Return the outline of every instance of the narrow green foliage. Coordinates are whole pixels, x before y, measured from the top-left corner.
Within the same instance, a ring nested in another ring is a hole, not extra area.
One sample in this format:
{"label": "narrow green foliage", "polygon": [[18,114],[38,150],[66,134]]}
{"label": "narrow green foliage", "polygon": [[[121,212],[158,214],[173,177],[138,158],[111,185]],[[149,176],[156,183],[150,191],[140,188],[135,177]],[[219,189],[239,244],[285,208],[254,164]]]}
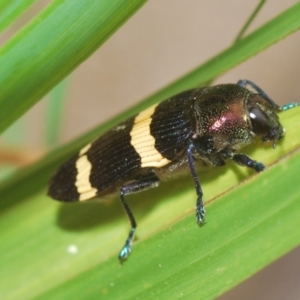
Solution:
{"label": "narrow green foliage", "polygon": [[7,26],[14,22],[16,19],[18,17],[27,10],[30,6],[36,2],[36,0],[10,0],[8,1],[1,1],[0,4],[0,32],[1,32],[8,27]]}
{"label": "narrow green foliage", "polygon": [[234,42],[236,43],[242,39],[244,34],[247,30],[250,25],[253,21],[266,2],[266,0],[260,0],[259,4],[257,6],[247,21],[238,34]]}
{"label": "narrow green foliage", "polygon": [[102,44],[143,4],[146,0],[104,0],[100,1],[72,0],[55,0],[31,22],[0,49],[0,84],[1,88],[0,99],[0,133],[6,128],[39,100],[44,95],[88,57]]}

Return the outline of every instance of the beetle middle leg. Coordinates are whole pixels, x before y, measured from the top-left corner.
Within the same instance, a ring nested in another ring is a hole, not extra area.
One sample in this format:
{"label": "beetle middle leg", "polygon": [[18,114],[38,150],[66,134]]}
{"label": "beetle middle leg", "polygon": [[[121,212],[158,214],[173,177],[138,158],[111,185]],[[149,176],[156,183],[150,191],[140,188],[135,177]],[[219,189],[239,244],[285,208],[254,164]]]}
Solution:
{"label": "beetle middle leg", "polygon": [[156,176],[152,178],[137,181],[132,183],[130,183],[122,187],[120,191],[120,197],[121,203],[129,219],[131,226],[131,228],[125,243],[119,254],[119,258],[120,262],[122,262],[127,259],[131,251],[131,247],[137,225],[133,214],[129,206],[125,200],[125,195],[131,194],[139,191],[147,189],[151,187],[155,187],[159,184],[159,180]]}
{"label": "beetle middle leg", "polygon": [[196,217],[197,221],[200,225],[204,224],[205,216],[205,211],[203,203],[203,192],[201,186],[195,167],[193,155],[193,152],[194,146],[192,142],[187,149],[187,152],[188,162],[195,186],[197,195],[196,210]]}

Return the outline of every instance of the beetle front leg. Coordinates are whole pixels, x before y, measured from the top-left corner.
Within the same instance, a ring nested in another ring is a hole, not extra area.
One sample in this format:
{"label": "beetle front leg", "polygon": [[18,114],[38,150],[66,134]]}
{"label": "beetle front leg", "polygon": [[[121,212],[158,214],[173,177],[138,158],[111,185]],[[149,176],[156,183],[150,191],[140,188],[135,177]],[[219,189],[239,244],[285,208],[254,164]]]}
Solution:
{"label": "beetle front leg", "polygon": [[235,154],[233,149],[228,148],[224,148],[220,153],[224,156],[224,159],[228,159],[229,158],[233,160],[236,163],[242,166],[254,169],[255,171],[260,172],[264,170],[265,168],[265,166],[261,163],[251,159],[250,157],[244,154],[239,153]]}
{"label": "beetle front leg", "polygon": [[251,158],[244,154],[234,154],[232,157],[233,161],[238,164],[242,166],[248,167],[253,169],[258,172],[260,172],[264,170],[265,168],[265,166],[261,163],[251,159]]}
{"label": "beetle front leg", "polygon": [[194,145],[191,143],[188,148],[187,151],[188,162],[195,185],[197,195],[196,210],[196,218],[199,225],[203,225],[204,224],[205,216],[205,211],[203,203],[203,194],[202,190],[198,176],[196,172],[193,155],[193,151]]}

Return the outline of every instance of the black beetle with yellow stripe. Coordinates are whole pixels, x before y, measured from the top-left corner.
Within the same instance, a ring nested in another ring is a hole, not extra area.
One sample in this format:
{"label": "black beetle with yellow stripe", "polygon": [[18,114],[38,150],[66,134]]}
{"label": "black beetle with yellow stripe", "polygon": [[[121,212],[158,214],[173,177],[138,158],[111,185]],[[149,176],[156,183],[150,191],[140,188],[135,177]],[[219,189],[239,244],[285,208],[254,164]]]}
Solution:
{"label": "black beetle with yellow stripe", "polygon": [[[157,187],[160,180],[182,170],[186,167],[190,170],[196,190],[197,197],[196,204],[196,219],[200,225],[204,223],[205,213],[202,188],[196,170],[196,164],[201,163],[210,166],[224,166],[227,159],[231,159],[237,164],[251,168],[258,172],[265,168],[263,164],[255,161],[244,154],[235,151],[252,142],[256,136],[260,136],[264,142],[272,141],[274,149],[278,140],[282,138],[284,130],[278,119],[277,113],[299,105],[294,103],[279,107],[260,87],[248,80],[241,80],[236,84],[226,84],[190,90],[179,94],[152,106],[133,117],[121,123],[100,137],[83,148],[78,154],[63,165],[50,181],[48,194],[55,199],[68,202],[79,201],[84,201],[97,197],[103,197],[117,192],[120,196],[121,203],[131,223],[131,229],[124,245],[119,254],[120,261],[124,261],[131,252],[131,246],[137,224],[133,215],[125,199],[125,195],[141,191],[151,187]],[[254,91],[247,90],[247,86],[251,87]]]}

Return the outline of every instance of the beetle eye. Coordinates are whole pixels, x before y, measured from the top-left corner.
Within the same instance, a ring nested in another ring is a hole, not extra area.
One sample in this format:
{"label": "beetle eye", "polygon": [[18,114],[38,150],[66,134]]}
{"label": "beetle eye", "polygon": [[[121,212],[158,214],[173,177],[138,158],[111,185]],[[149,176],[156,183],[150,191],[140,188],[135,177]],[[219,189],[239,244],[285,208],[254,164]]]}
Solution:
{"label": "beetle eye", "polygon": [[266,114],[256,107],[252,107],[254,108],[251,108],[249,114],[253,131],[256,134],[262,136],[268,135],[271,128],[272,127],[268,118],[266,115]]}

